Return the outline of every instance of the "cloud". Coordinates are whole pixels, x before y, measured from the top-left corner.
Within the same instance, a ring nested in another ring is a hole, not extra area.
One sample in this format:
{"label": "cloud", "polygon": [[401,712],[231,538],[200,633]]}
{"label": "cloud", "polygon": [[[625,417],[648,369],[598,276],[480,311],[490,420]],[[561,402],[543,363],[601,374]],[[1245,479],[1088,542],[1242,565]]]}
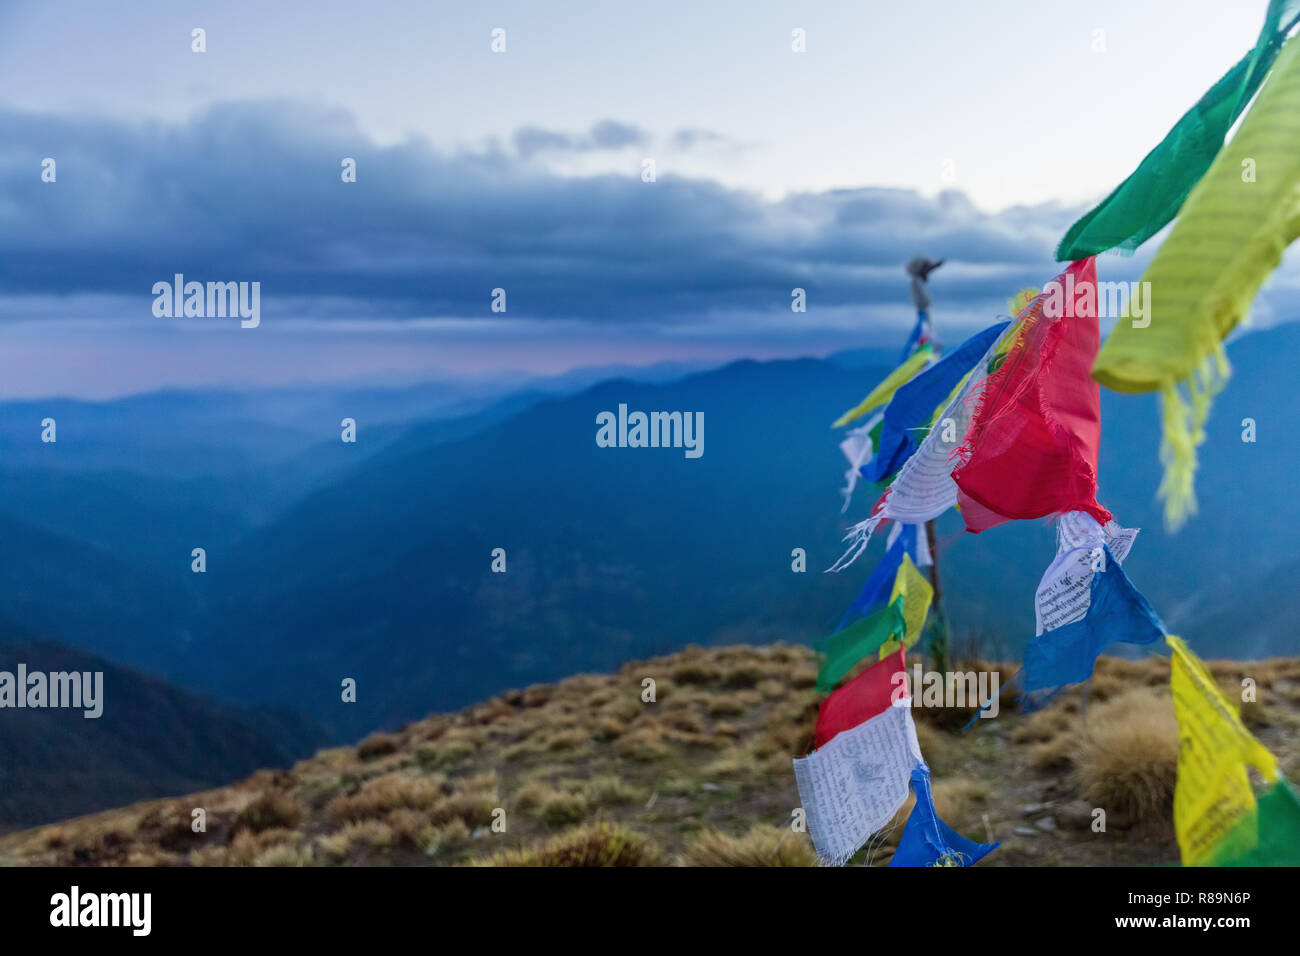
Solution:
{"label": "cloud", "polygon": [[677,149],[686,151],[701,147],[712,147],[728,145],[731,141],[722,134],[712,130],[696,128],[682,128],[673,133],[672,142]]}
{"label": "cloud", "polygon": [[513,142],[518,155],[524,159],[530,159],[541,153],[614,151],[643,144],[649,140],[647,134],[637,127],[612,120],[602,120],[591,127],[587,133],[577,135],[536,127],[523,127],[514,133]]}
{"label": "cloud", "polygon": [[[578,137],[522,129],[515,137],[518,155],[498,149],[448,154],[419,139],[382,147],[366,138],[348,113],[279,101],[226,103],[177,125],[0,111],[0,309],[10,317],[46,320],[60,302],[116,303],[115,319],[151,322],[152,284],[180,272],[191,280],[261,281],[263,320],[489,319],[492,289],[505,288],[510,320],[576,320],[609,329],[640,324],[686,335],[701,331],[771,335],[847,329],[865,337],[872,325],[909,322],[904,262],[918,252],[949,260],[932,281],[937,319],[970,328],[993,320],[1013,293],[1059,272],[1049,253],[1079,209],[1050,204],[985,213],[956,191],[928,197],[903,189],[861,188],[796,194],[774,201],[711,181],[670,176],[642,183],[638,164],[625,175],[558,176],[522,159],[528,149],[616,149],[645,136],[638,129],[609,121]],[[1141,258],[1105,260],[1110,279],[1137,279]],[[40,162],[44,156],[57,160],[57,183],[41,183]],[[808,313],[790,313],[791,289],[807,289]],[[340,181],[341,160],[356,159],[357,182]]]}

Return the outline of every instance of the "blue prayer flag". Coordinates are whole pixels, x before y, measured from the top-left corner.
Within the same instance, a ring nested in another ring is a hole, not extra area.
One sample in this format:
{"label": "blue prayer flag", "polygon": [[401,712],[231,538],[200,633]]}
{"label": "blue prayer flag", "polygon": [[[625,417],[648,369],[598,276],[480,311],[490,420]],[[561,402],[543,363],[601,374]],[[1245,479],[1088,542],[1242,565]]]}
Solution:
{"label": "blue prayer flag", "polygon": [[1023,673],[1026,710],[1033,710],[1067,685],[1085,682],[1091,677],[1097,658],[1107,645],[1116,642],[1148,644],[1163,638],[1167,631],[1158,615],[1132,583],[1108,548],[1104,549],[1105,559],[1104,570],[1094,573],[1090,588],[1090,603],[1084,618],[1032,638],[1026,647]]}
{"label": "blue prayer flag", "polygon": [[967,373],[971,371],[1010,323],[1004,320],[972,336],[938,362],[921,372],[897,390],[884,412],[880,435],[871,459],[859,469],[865,479],[879,483],[899,469],[917,449],[923,436],[918,433],[926,427],[941,404],[945,402]]}
{"label": "blue prayer flag", "polygon": [[919,764],[912,772],[911,780],[916,802],[909,816],[897,849],[889,863],[890,867],[971,866],[1000,845],[1000,841],[989,844],[980,844],[961,836],[939,818],[934,805],[928,768]]}

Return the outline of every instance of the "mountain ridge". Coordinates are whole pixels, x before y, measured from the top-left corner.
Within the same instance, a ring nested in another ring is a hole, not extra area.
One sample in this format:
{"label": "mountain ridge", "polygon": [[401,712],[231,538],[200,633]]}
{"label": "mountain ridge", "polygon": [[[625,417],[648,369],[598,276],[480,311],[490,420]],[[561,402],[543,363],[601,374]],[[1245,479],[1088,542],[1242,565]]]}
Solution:
{"label": "mountain ridge", "polygon": [[23,629],[5,624],[6,639],[0,643],[0,669],[13,673],[21,662],[30,672],[102,672],[101,716],[86,719],[81,709],[6,709],[0,712],[0,831],[88,813],[132,802],[229,782],[264,767],[285,766],[329,742],[328,736],[299,717],[264,709],[241,709],[210,701],[134,669],[27,634]]}

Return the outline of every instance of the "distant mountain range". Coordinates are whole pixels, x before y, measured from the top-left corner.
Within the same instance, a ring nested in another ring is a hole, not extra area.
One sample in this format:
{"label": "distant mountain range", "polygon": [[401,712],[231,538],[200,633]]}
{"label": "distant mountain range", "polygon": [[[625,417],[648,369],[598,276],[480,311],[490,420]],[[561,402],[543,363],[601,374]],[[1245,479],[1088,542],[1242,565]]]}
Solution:
{"label": "distant mountain range", "polygon": [[[20,663],[28,672],[103,672],[101,716],[87,720],[82,709],[5,709],[0,712],[0,831],[79,815],[143,799],[190,792],[226,782],[265,767],[288,767],[296,756],[320,746],[327,739],[321,731],[295,715],[216,704],[98,657],[47,642],[27,639],[0,644],[0,670],[15,674]],[[3,629],[9,635],[20,629],[7,624]]]}
{"label": "distant mountain range", "polygon": [[[686,645],[809,639],[830,631],[867,576],[881,543],[841,575],[820,573],[840,554],[842,529],[866,513],[875,495],[862,487],[847,515],[839,514],[844,461],[829,423],[888,372],[891,350],[867,350],[819,359],[736,363],[687,375],[674,366],[588,385],[599,371],[492,395],[440,396],[432,420],[419,420],[404,389],[356,397],[359,442],[344,445],[337,425],[350,406],[326,397],[169,393],[89,406],[35,402],[0,407],[0,612],[41,633],[227,701],[297,710],[343,738],[467,704],[502,689],[600,669]],[[1179,535],[1164,534],[1157,501],[1159,426],[1154,398],[1103,394],[1101,499],[1125,525],[1144,528],[1128,564],[1130,575],[1176,630],[1207,654],[1238,658],[1298,652],[1291,626],[1299,599],[1285,586],[1300,561],[1293,479],[1300,456],[1288,433],[1297,410],[1291,357],[1300,349],[1300,326],[1288,325],[1240,337],[1229,349],[1235,376],[1215,404],[1197,482],[1202,512]],[[945,604],[960,639],[977,640],[990,654],[1015,656],[1033,631],[1033,589],[1054,552],[1054,533],[1039,521],[968,536],[951,514],[939,523]],[[704,455],[688,459],[680,448],[598,448],[596,415],[628,410],[704,412]],[[37,424],[45,413],[59,418],[59,444],[40,445]],[[207,573],[189,571],[193,547],[207,548]],[[796,547],[807,550],[807,573],[790,570]],[[1241,441],[1243,418],[1256,420],[1257,442]],[[345,678],[357,680],[356,703],[340,700]],[[490,570],[495,548],[505,549],[507,572]]]}

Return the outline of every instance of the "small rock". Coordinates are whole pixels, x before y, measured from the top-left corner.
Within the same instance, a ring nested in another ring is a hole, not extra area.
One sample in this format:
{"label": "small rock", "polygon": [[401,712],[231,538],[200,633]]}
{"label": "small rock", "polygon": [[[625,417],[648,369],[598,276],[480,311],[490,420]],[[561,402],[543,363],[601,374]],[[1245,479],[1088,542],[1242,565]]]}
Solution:
{"label": "small rock", "polygon": [[1065,829],[1078,830],[1086,830],[1090,828],[1092,823],[1092,808],[1088,802],[1082,799],[1077,799],[1057,808],[1055,816],[1056,822]]}
{"label": "small rock", "polygon": [[700,785],[701,789],[707,792],[720,792],[724,790],[724,787],[715,783],[705,782]]}
{"label": "small rock", "polygon": [[1048,809],[1050,805],[1046,803],[1032,803],[1024,806],[1022,811],[1024,816],[1033,816],[1039,814]]}
{"label": "small rock", "polygon": [[1034,825],[1040,830],[1048,832],[1055,831],[1057,828],[1056,820],[1049,816],[1036,820]]}
{"label": "small rock", "polygon": [[1039,831],[1032,828],[1026,827],[1016,827],[1013,832],[1019,836],[1037,836]]}

